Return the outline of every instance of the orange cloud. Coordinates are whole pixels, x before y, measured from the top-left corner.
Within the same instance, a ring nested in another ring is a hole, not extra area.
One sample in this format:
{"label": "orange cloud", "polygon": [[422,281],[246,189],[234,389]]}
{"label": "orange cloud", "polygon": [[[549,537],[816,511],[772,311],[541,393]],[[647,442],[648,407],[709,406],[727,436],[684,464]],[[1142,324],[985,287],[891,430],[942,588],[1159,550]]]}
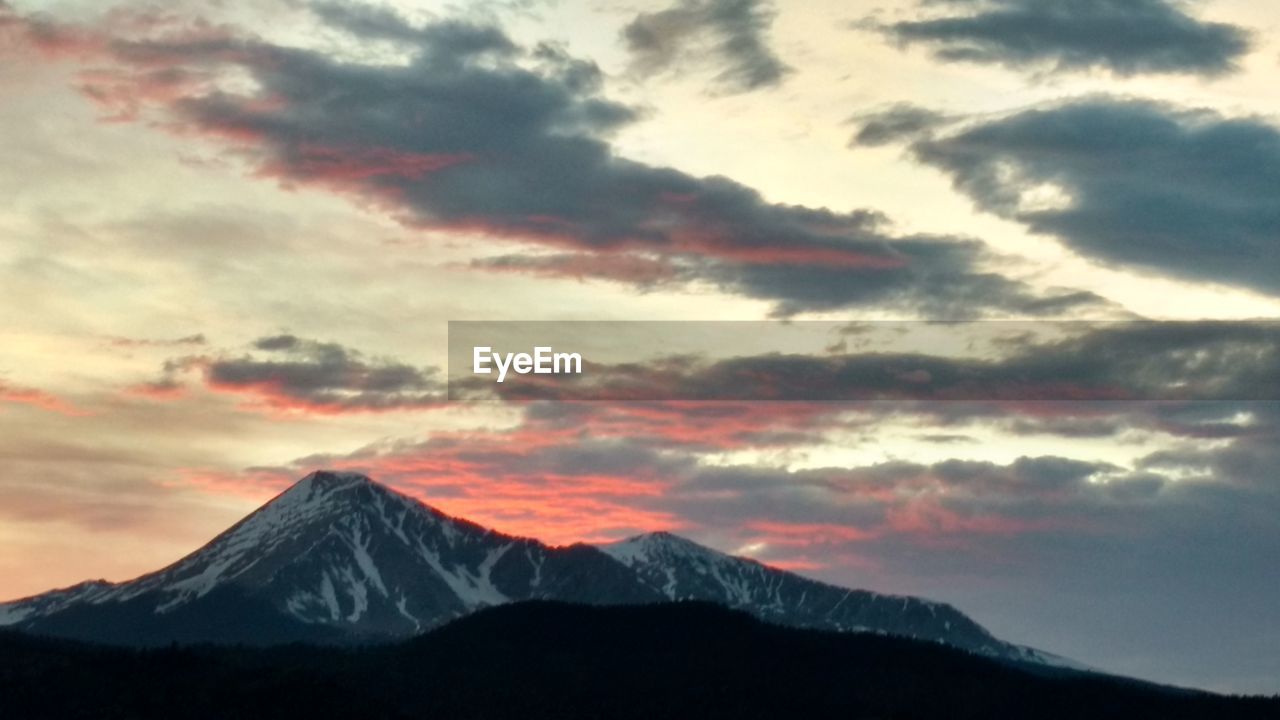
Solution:
{"label": "orange cloud", "polygon": [[0,402],[5,402],[26,405],[69,416],[85,416],[89,413],[49,393],[37,389],[13,385],[0,381]]}

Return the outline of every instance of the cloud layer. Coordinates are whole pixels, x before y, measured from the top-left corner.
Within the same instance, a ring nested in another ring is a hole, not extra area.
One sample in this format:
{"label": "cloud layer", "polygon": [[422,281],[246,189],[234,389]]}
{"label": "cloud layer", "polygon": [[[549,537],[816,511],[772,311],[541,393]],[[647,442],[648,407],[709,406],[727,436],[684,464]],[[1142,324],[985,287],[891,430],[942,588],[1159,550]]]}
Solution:
{"label": "cloud layer", "polygon": [[767,0],[678,0],[673,6],[661,11],[639,13],[623,30],[623,37],[632,57],[632,69],[645,77],[673,70],[684,64],[701,64],[704,58],[720,67],[714,83],[726,92],[743,92],[779,85],[791,69],[776,56],[766,37],[773,20],[773,12]]}
{"label": "cloud layer", "polygon": [[[755,189],[722,177],[703,178],[618,157],[607,136],[636,117],[633,110],[601,96],[601,70],[549,44],[524,50],[495,28],[445,20],[417,27],[390,13],[321,7],[322,21],[364,40],[389,40],[405,53],[406,63],[373,64],[336,59],[326,52],[274,45],[231,29],[198,24],[155,32],[103,35],[60,27],[59,35],[77,38],[77,48],[104,63],[85,82],[84,90],[118,119],[147,118],[180,132],[201,134],[224,144],[253,165],[257,174],[288,184],[317,186],[377,204],[416,228],[476,232],[555,250],[559,258],[506,256],[478,265],[507,271],[601,277],[649,288],[655,281],[706,286],[772,302],[780,315],[872,305],[944,317],[972,317],[988,314],[1051,315],[1106,305],[1091,293],[1034,290],[1022,282],[985,269],[996,260],[980,241],[953,236],[895,235],[884,217],[873,211],[842,212],[766,202]],[[234,73],[247,74],[255,90],[228,86]]]}
{"label": "cloud layer", "polygon": [[856,116],[851,122],[858,126],[850,145],[877,145],[905,141],[915,159],[948,173],[955,188],[988,212],[1023,223],[1032,231],[1056,237],[1081,255],[1108,264],[1189,280],[1230,284],[1273,295],[1280,293],[1280,208],[1273,189],[1280,186],[1280,127],[1259,117],[1230,118],[1208,110],[1189,109],[1161,102],[1096,95],[1049,106],[1027,108],[1001,117],[948,117],[919,107],[900,106]]}
{"label": "cloud layer", "polygon": [[[892,401],[1085,401],[1213,401],[1280,400],[1280,380],[1274,371],[1280,364],[1280,324],[1273,322],[1202,322],[1174,323],[1145,322],[1026,325],[1022,337],[997,340],[999,354],[973,355],[885,350],[832,349],[828,354],[811,355],[786,351],[727,357],[696,352],[653,358],[651,348],[642,348],[636,361],[601,363],[587,359],[582,375],[511,376],[501,386],[461,369],[450,378],[452,398],[483,398],[585,400]],[[961,346],[982,342],[993,329],[985,323],[958,326],[955,335],[942,337],[926,324],[887,324],[897,334]],[[1067,339],[1031,338],[1032,330],[1065,331]],[[608,336],[607,326],[592,326],[591,337],[597,341]]]}
{"label": "cloud layer", "polygon": [[190,370],[199,370],[207,387],[215,391],[250,397],[252,403],[273,410],[325,414],[352,412],[434,408],[443,402],[443,384],[434,368],[420,368],[385,358],[368,358],[362,353],[339,344],[305,339],[284,334],[259,338],[252,345],[253,352],[240,355],[189,356],[166,361],[163,378],[138,388],[146,394],[164,396],[180,391],[183,375]]}
{"label": "cloud layer", "polygon": [[1186,4],[1177,0],[936,0],[925,5],[940,5],[959,12],[934,18],[897,22],[880,28],[902,44],[922,44],[931,47],[938,59],[993,64],[1017,68],[1046,68],[1054,72],[1103,68],[1123,76],[1145,73],[1176,73],[1214,75],[1231,72],[1250,46],[1249,33],[1236,26],[1199,20],[1186,12]]}

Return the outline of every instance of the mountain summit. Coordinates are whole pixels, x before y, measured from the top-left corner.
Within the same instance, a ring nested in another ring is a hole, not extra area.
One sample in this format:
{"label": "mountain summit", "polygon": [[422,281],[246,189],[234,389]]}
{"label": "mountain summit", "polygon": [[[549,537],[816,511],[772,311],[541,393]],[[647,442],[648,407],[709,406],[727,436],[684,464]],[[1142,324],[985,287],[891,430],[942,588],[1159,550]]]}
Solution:
{"label": "mountain summit", "polygon": [[310,474],[198,550],[164,569],[124,583],[91,582],[0,605],[0,624],[31,632],[128,645],[192,642],[272,644],[291,641],[336,642],[389,640],[417,634],[482,608],[524,600],[545,599],[597,605],[642,604],[682,600],[707,601],[739,609],[780,625],[897,635],[936,641],[1002,659],[1054,663],[1054,657],[1000,641],[951,605],[833,586],[720,552],[662,531],[600,546],[552,547],[531,539],[509,536],[448,515],[355,473],[320,471]]}

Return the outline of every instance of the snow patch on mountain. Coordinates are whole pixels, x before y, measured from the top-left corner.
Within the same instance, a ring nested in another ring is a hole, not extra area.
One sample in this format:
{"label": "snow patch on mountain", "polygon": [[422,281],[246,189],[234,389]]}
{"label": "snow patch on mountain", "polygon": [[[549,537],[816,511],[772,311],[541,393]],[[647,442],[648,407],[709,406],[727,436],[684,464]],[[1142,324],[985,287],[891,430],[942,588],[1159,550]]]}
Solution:
{"label": "snow patch on mountain", "polygon": [[5,626],[15,624],[23,620],[34,612],[34,608],[26,607],[10,603],[6,604],[0,604],[0,626]]}
{"label": "snow patch on mountain", "polygon": [[79,602],[94,602],[97,598],[113,589],[114,585],[104,580],[92,580],[83,582],[67,588],[53,590],[43,594],[0,604],[0,627],[19,623],[29,618],[59,611]]}

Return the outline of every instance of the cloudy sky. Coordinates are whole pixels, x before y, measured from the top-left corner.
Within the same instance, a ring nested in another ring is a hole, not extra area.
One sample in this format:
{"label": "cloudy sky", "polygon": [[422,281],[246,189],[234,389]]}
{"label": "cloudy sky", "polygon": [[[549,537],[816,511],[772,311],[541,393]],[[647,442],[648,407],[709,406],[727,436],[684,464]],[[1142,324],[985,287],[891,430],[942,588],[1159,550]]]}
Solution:
{"label": "cloudy sky", "polygon": [[[951,601],[999,635],[1120,673],[1222,690],[1280,692],[1280,331],[1280,126],[1280,8],[1251,0],[655,0],[402,1],[398,2],[0,0],[0,500],[0,597],[13,598],[98,576],[121,581],[179,558],[316,466],[358,469],[455,515],[552,542],[603,541],[658,528],[836,583]],[[593,388],[566,385],[508,402],[446,402],[448,320],[767,321],[822,330],[822,339],[767,347],[727,330],[719,352],[602,363]],[[937,341],[926,320],[978,320],[982,342]],[[600,387],[645,389],[575,403]]]}

